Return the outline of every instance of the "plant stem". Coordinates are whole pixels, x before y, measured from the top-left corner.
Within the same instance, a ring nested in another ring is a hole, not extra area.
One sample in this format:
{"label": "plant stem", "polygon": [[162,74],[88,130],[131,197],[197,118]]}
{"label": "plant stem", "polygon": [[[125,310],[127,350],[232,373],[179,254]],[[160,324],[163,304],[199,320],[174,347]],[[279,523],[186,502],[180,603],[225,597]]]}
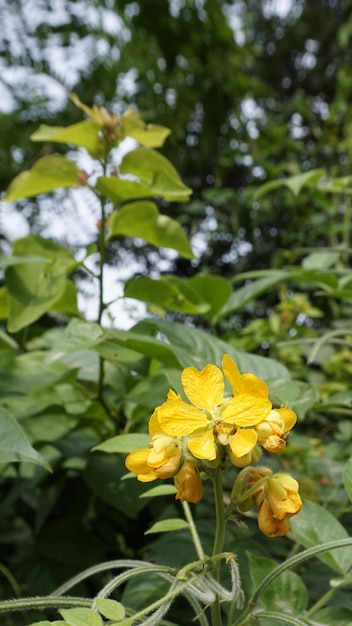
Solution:
{"label": "plant stem", "polygon": [[[223,490],[222,483],[222,470],[220,466],[216,469],[213,482],[215,502],[216,524],[216,528],[213,549],[213,557],[222,552],[223,548],[226,522],[224,512]],[[221,626],[222,622],[221,617],[220,603],[218,597],[211,606],[211,610],[212,626]],[[220,577],[220,561],[215,565],[214,578],[218,581]]]}
{"label": "plant stem", "polygon": [[0,612],[21,611],[32,609],[39,609],[65,607],[85,607],[90,608],[92,601],[91,599],[76,597],[58,597],[47,596],[41,597],[23,598],[15,600],[9,600],[0,602]]}
{"label": "plant stem", "polygon": [[185,516],[190,528],[190,530],[197,555],[202,561],[205,557],[205,555],[198,533],[194,521],[188,502],[184,501],[182,504],[184,511]]}
{"label": "plant stem", "polygon": [[[97,322],[100,326],[101,324],[103,313],[105,309],[104,296],[104,272],[106,256],[105,241],[106,219],[106,198],[100,195],[100,206],[101,210],[100,219],[99,242],[99,270],[98,274],[99,288],[99,305]],[[99,360],[98,398],[107,413],[109,411],[104,399],[103,393],[104,371],[104,358],[100,355]],[[107,164],[106,159],[103,164],[103,176],[106,176]]]}

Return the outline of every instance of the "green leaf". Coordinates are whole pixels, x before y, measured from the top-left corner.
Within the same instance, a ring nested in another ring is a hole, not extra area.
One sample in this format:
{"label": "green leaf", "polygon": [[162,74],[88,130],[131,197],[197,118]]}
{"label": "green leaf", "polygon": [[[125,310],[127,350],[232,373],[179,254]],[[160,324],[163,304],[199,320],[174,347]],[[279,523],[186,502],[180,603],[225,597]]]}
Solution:
{"label": "green leaf", "polygon": [[352,502],[352,458],[350,458],[347,462],[344,467],[343,475],[343,479],[344,485],[348,495],[349,498]]}
{"label": "green leaf", "polygon": [[70,626],[68,623],[61,620],[50,621],[44,620],[46,621],[35,622],[29,625],[30,626]]}
{"label": "green leaf", "polygon": [[178,492],[175,486],[171,484],[163,484],[152,488],[145,492],[140,495],[140,498],[155,497],[163,496],[168,495],[174,495]]}
{"label": "green leaf", "polygon": [[314,626],[352,626],[352,611],[351,609],[335,606],[331,607],[326,607],[315,613],[310,619],[310,623]]}
{"label": "green leaf", "polygon": [[149,435],[140,433],[123,434],[113,437],[94,447],[92,451],[100,451],[110,453],[128,453],[134,450],[141,448],[147,448],[150,441]]}
{"label": "green leaf", "polygon": [[145,532],[145,535],[162,532],[168,532],[180,530],[184,529],[189,528],[189,524],[184,520],[177,518],[172,519],[167,519],[159,521],[152,525],[152,526],[149,530]]}
{"label": "green leaf", "polygon": [[[332,537],[337,540],[348,537],[348,534],[344,528],[331,513],[319,505],[311,501],[305,500],[302,510],[298,515],[291,519],[291,528],[297,540],[307,548],[315,546],[330,541]],[[352,547],[345,547],[342,549],[336,549],[316,555],[320,559],[331,568],[341,574],[346,574],[352,566]]]}
{"label": "green leaf", "polygon": [[75,608],[71,609],[63,609],[59,610],[59,612],[67,623],[71,626],[103,626],[102,620],[100,616],[94,611],[90,609],[84,608]]}
{"label": "green leaf", "polygon": [[297,175],[269,182],[261,186],[255,194],[255,199],[259,198],[275,189],[279,188],[286,187],[296,196],[300,193],[301,189],[306,186],[315,186],[325,174],[324,170],[320,169],[317,169]]}
{"label": "green leaf", "polygon": [[159,247],[171,248],[175,250],[182,256],[186,258],[195,258],[189,242],[182,228],[178,222],[167,216],[160,214],[156,206],[153,202],[143,201],[129,203],[124,206],[118,211],[114,211],[110,216],[108,221],[109,231],[109,237],[124,235],[124,236],[139,237],[145,241]]}
{"label": "green leaf", "polygon": [[126,282],[124,293],[125,297],[133,298],[160,306],[172,311],[193,314],[201,314],[209,310],[209,306],[189,285],[189,281],[184,280],[172,275],[164,275],[161,279],[139,278],[134,277]]}
{"label": "green leaf", "polygon": [[229,299],[231,297],[232,291],[231,283],[227,280],[219,276],[197,274],[197,275],[188,280],[188,285],[197,292],[204,302],[208,303],[209,307],[207,311],[203,312],[204,317],[211,322],[215,322],[217,313],[218,313]]}
{"label": "green leaf", "polygon": [[65,127],[59,127],[49,126],[44,124],[39,127],[30,137],[32,141],[45,142],[52,142],[65,143],[83,147],[95,157],[102,156],[104,152],[104,147],[99,138],[100,125],[92,120],[84,120],[84,121]]}
{"label": "green leaf", "polygon": [[21,428],[12,415],[0,407],[0,463],[21,462],[28,462],[38,464],[47,468],[50,469],[43,458],[30,444]]}
{"label": "green leaf", "polygon": [[59,188],[65,188],[74,187],[80,183],[79,176],[80,171],[76,164],[63,156],[50,155],[39,158],[31,169],[23,172],[14,178],[9,187],[4,198],[1,199],[4,201],[15,201],[22,198],[32,197],[42,193],[47,193]]}
{"label": "green leaf", "polygon": [[97,598],[95,601],[98,609],[101,614],[108,619],[113,620],[122,620],[125,616],[125,610],[123,606],[120,602],[110,599]]}
{"label": "green leaf", "polygon": [[162,197],[169,201],[175,201],[184,202],[188,200],[192,192],[192,190],[183,184],[176,170],[170,162],[163,156],[152,149],[144,148],[138,148],[126,154],[120,166],[121,173],[126,174],[132,174],[136,176],[153,191],[154,194]]}
{"label": "green leaf", "polygon": [[122,128],[125,136],[134,138],[141,144],[146,147],[156,148],[163,146],[166,138],[170,135],[171,131],[169,128],[163,126],[151,124],[144,124],[136,110],[129,108],[122,116]]}
{"label": "green leaf", "polygon": [[303,418],[309,409],[316,405],[319,400],[319,393],[315,386],[301,381],[293,380],[284,380],[276,378],[268,382],[269,388],[270,398],[274,406],[278,406],[288,404],[297,414],[299,418]]}
{"label": "green leaf", "polygon": [[[306,587],[298,575],[289,571],[284,571],[268,586],[260,596],[260,602],[269,610],[277,611],[279,610],[284,614],[297,614],[303,612],[306,608],[308,601],[308,592]],[[247,554],[249,560],[251,577],[254,587],[258,587],[266,576],[277,567],[277,563],[263,557],[258,557],[248,553]]]}
{"label": "green leaf", "polygon": [[[15,241],[13,248],[15,255],[22,258],[22,264],[10,265],[6,270],[6,279],[7,283],[9,315],[8,326],[10,332],[16,332],[34,322],[45,313],[54,309],[56,304],[60,309],[68,299],[69,308],[74,308],[74,300],[75,288],[68,287],[66,275],[78,265],[72,253],[53,241],[34,235],[30,235]],[[41,262],[34,262],[27,264],[27,256],[38,256],[46,259]]]}
{"label": "green leaf", "polygon": [[152,197],[154,195],[148,186],[138,182],[119,178],[115,176],[108,177],[99,177],[96,185],[98,190],[115,204],[120,204],[124,202],[142,198]]}
{"label": "green leaf", "polygon": [[328,251],[328,250],[321,252],[313,252],[303,259],[302,263],[302,267],[307,270],[316,269],[328,269],[336,264],[339,259],[341,255],[341,252]]}

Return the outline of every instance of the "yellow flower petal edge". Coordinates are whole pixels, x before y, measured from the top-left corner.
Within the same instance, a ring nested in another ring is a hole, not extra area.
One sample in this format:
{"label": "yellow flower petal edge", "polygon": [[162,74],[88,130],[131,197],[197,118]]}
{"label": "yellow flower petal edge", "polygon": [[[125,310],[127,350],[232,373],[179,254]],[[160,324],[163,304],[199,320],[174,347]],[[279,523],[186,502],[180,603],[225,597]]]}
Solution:
{"label": "yellow flower petal edge", "polygon": [[266,383],[253,374],[249,373],[241,374],[236,364],[229,355],[225,354],[223,358],[222,365],[225,376],[232,387],[234,395],[241,393],[250,393],[254,392],[259,395],[268,396],[268,388]]}
{"label": "yellow flower petal edge", "polygon": [[190,402],[195,406],[201,409],[211,411],[222,402],[224,394],[224,380],[223,375],[220,369],[214,365],[210,364],[200,371],[193,367],[189,367],[183,370],[181,377],[182,382],[185,393]]}

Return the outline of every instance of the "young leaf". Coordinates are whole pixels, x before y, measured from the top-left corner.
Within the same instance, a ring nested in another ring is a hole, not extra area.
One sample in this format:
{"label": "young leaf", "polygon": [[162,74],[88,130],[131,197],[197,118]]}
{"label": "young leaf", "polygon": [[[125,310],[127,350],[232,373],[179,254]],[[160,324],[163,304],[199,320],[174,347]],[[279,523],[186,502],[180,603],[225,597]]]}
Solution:
{"label": "young leaf", "polygon": [[146,147],[155,148],[163,146],[166,138],[170,135],[171,131],[169,128],[163,126],[151,124],[145,124],[141,119],[138,113],[135,109],[130,108],[121,116],[123,132],[126,137],[131,137],[137,140],[141,144]]}
{"label": "young leaf", "polygon": [[38,464],[50,469],[43,458],[30,444],[21,428],[12,415],[0,407],[0,463],[21,462],[28,462]]}
{"label": "young leaf", "polygon": [[103,145],[99,138],[98,134],[100,126],[92,120],[85,120],[76,124],[65,127],[54,127],[43,124],[30,136],[31,140],[41,142],[54,142],[71,144],[85,148],[89,152],[95,157],[102,156],[104,149]]}
{"label": "young leaf", "polygon": [[149,442],[150,438],[147,434],[137,433],[132,434],[127,433],[113,437],[94,447],[92,451],[100,451],[110,453],[128,453],[135,449],[148,447]]}
{"label": "young leaf", "polygon": [[132,174],[136,176],[153,191],[154,195],[162,197],[169,201],[173,201],[186,202],[190,197],[192,190],[183,184],[176,170],[170,162],[163,156],[154,150],[146,148],[138,148],[126,154],[121,163],[120,170],[123,174]]}
{"label": "young leaf", "polygon": [[50,192],[56,189],[74,187],[80,184],[79,175],[80,170],[74,162],[62,156],[53,155],[49,155],[38,159],[31,169],[23,172],[14,178],[9,187],[4,198],[1,199],[4,201],[15,201],[24,198],[32,197],[42,193]]}
{"label": "young leaf", "polygon": [[97,598],[95,602],[99,611],[102,615],[108,619],[113,620],[122,620],[125,616],[125,610],[123,606],[120,602],[110,599]]}
{"label": "young leaf", "polygon": [[162,520],[153,524],[151,528],[145,532],[145,535],[162,532],[167,532],[179,530],[189,528],[189,524],[184,520],[177,518],[172,519],[168,519]]}
{"label": "young leaf", "polygon": [[[344,528],[331,513],[316,503],[306,500],[300,513],[291,519],[291,528],[297,540],[307,548],[327,542],[333,539],[342,539],[348,537],[348,534]],[[340,574],[346,574],[352,566],[352,547],[345,547],[342,549],[336,549],[316,555],[318,558]]]}
{"label": "young leaf", "polygon": [[71,609],[64,609],[58,610],[66,622],[71,626],[104,626],[101,617],[97,613],[90,609],[84,608],[75,608]]}
{"label": "young leaf", "polygon": [[102,177],[98,178],[96,186],[99,191],[108,198],[116,205],[120,204],[124,202],[134,200],[140,198],[145,198],[152,197],[154,194],[149,187],[139,182],[119,178],[116,176],[112,176],[108,177]]}
{"label": "young leaf", "polygon": [[109,236],[112,237],[121,235],[141,238],[147,242],[159,247],[171,248],[175,250],[182,256],[186,258],[195,258],[189,242],[180,224],[175,220],[167,216],[159,214],[157,207],[153,202],[145,201],[132,202],[124,206],[118,211],[114,211],[111,215],[108,222],[109,230]]}

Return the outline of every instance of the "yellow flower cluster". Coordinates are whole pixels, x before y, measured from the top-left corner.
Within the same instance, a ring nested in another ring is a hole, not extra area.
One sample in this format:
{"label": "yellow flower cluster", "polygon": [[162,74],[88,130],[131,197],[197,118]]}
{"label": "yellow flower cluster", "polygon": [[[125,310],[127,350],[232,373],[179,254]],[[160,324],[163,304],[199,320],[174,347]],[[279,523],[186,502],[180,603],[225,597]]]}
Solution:
{"label": "yellow flower cluster", "polygon": [[[193,367],[186,367],[182,373],[182,382],[185,395],[189,402],[184,401],[180,395],[170,390],[165,403],[155,409],[150,419],[149,426],[150,443],[149,448],[136,450],[127,456],[126,465],[130,471],[136,473],[139,480],[145,482],[173,477],[178,491],[176,498],[196,503],[202,498],[203,490],[199,468],[206,471],[229,458],[236,467],[244,468],[258,460],[261,454],[260,446],[272,453],[281,453],[285,447],[288,433],[296,422],[296,414],[288,408],[273,409],[266,384],[256,376],[250,373],[241,374],[237,366],[228,354],[222,360],[222,370],[211,363],[200,371]],[[225,377],[232,389],[231,397],[225,397]]]}

